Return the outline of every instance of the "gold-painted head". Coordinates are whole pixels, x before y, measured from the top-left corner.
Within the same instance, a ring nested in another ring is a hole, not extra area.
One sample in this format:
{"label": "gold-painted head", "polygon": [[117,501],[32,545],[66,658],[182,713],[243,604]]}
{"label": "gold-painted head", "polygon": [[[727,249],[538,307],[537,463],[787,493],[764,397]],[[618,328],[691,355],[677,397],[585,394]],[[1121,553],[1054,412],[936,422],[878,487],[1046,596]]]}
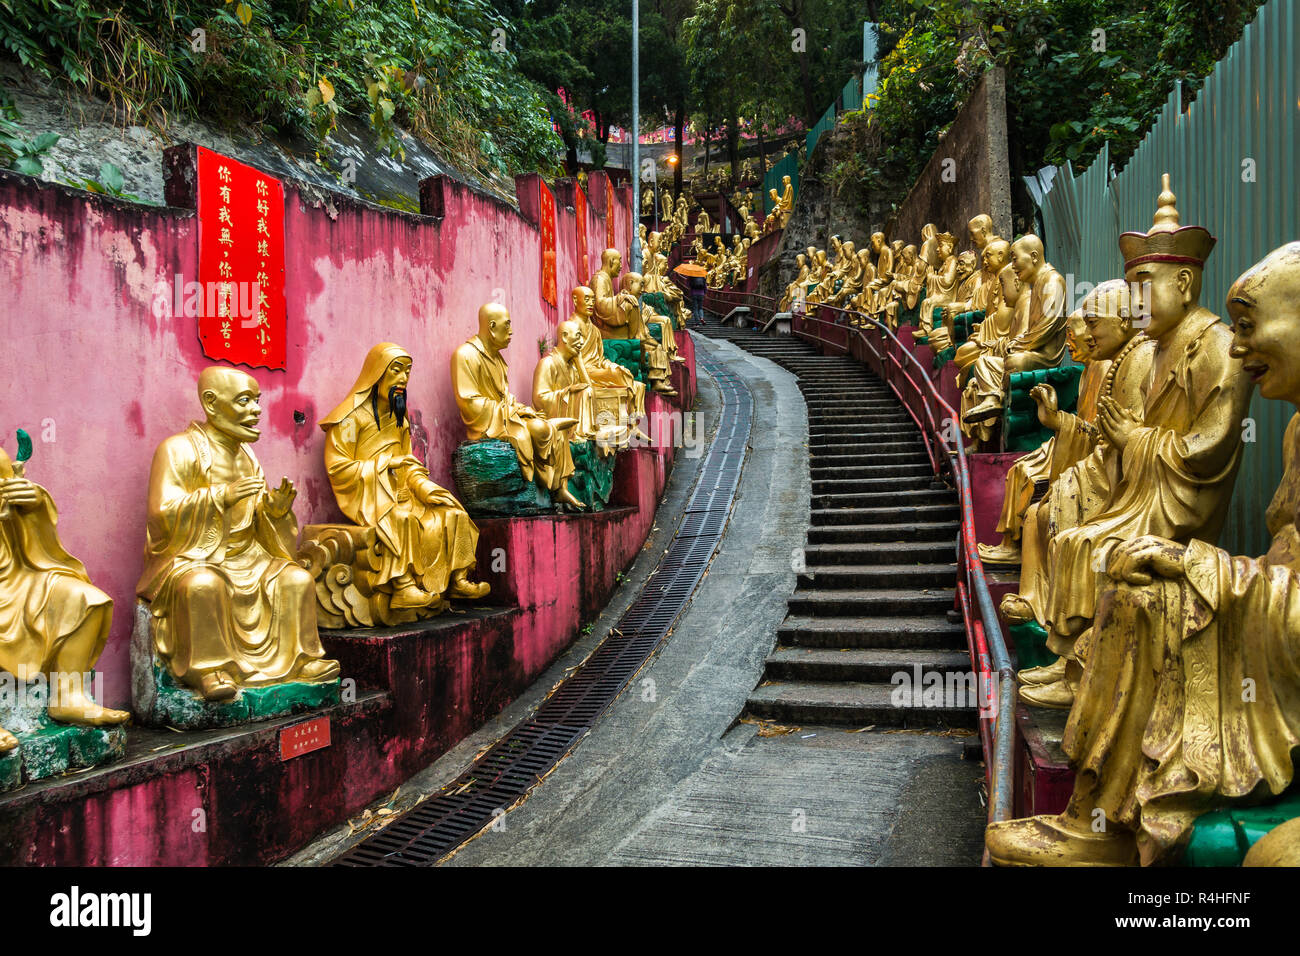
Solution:
{"label": "gold-painted head", "polygon": [[260,387],[252,376],[238,369],[226,366],[210,366],[201,372],[198,381],[198,393],[208,424],[215,430],[241,443],[256,442],[261,435],[257,426],[260,420]]}
{"label": "gold-painted head", "polygon": [[501,303],[493,302],[482,305],[478,311],[479,337],[499,352],[509,345],[512,335],[511,319],[507,307]]}
{"label": "gold-painted head", "polygon": [[1300,407],[1300,302],[1300,242],[1292,242],[1275,250],[1236,279],[1228,293],[1227,310],[1233,326],[1232,357],[1243,363],[1243,368],[1258,386],[1262,397],[1290,402]]}

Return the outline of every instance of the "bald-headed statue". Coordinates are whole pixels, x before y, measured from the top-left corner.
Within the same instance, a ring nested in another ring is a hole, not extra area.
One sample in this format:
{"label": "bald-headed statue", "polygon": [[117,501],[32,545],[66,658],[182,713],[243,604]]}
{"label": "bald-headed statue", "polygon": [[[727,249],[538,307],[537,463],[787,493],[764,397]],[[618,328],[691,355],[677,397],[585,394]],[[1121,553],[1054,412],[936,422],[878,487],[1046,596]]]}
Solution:
{"label": "bald-headed statue", "polygon": [[501,352],[511,341],[512,329],[508,309],[501,303],[486,303],[478,311],[479,332],[456,350],[451,359],[451,377],[457,403],[470,440],[495,439],[505,440],[513,446],[524,478],[550,490],[560,502],[576,508],[586,507],[567,489],[567,480],[575,469],[569,445],[570,434],[579,423],[577,418],[567,416],[548,418],[534,408],[517,401],[509,389],[508,366]]}
{"label": "bald-headed statue", "polygon": [[291,558],[296,549],[297,525],[291,506],[297,492],[287,478],[272,492],[250,445],[259,438],[260,388],[253,377],[232,367],[211,366],[199,374],[198,393],[207,420],[163,441],[154,454],[149,483],[145,566],[136,591],[150,605],[155,651],[177,682],[212,702],[229,701],[243,688],[294,681],[321,683],[339,677],[339,663],[326,659],[317,633],[316,598],[312,576]]}

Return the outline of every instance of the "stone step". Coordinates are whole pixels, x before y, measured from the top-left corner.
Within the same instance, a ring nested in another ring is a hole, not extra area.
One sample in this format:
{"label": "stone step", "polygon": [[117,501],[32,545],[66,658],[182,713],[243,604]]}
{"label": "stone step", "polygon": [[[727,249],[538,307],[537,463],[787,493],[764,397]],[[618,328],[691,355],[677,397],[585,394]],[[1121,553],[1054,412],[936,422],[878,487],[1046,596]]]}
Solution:
{"label": "stone step", "polygon": [[914,439],[901,440],[862,442],[844,442],[833,444],[824,444],[810,445],[810,453],[820,460],[825,457],[861,454],[868,448],[875,454],[881,455],[895,453],[925,454],[925,444],[913,428]]}
{"label": "stone step", "polygon": [[956,576],[956,563],[945,562],[921,564],[835,565],[812,566],[798,575],[797,586],[801,588],[824,590],[866,589],[940,588],[954,585]]}
{"label": "stone step", "polygon": [[812,494],[812,509],[817,510],[841,509],[850,510],[899,507],[897,508],[950,505],[956,508],[955,493],[947,489],[938,490],[901,488],[893,490],[881,490],[874,493],[844,493]]}
{"label": "stone step", "polygon": [[895,525],[900,522],[928,522],[961,520],[958,505],[954,502],[949,504],[930,504],[911,506],[871,507],[820,507],[815,504],[810,514],[811,525],[857,525],[874,523]]}
{"label": "stone step", "polygon": [[921,697],[921,687],[903,695],[909,702],[903,706],[896,706],[898,688],[886,683],[833,682],[782,682],[762,685],[750,693],[746,710],[753,716],[786,724],[825,724],[841,726],[865,726],[917,728],[975,728],[978,724],[978,712],[974,705],[975,693],[959,695],[969,701],[969,706],[916,707],[910,700]]}
{"label": "stone step", "polygon": [[931,588],[883,589],[797,589],[788,601],[789,614],[825,617],[924,616],[930,614],[944,614],[954,606],[955,591],[951,588],[935,587]]}
{"label": "stone step", "polygon": [[816,455],[811,458],[810,465],[812,469],[848,468],[866,466],[882,466],[893,465],[910,467],[916,465],[924,466],[929,471],[931,467],[930,460],[921,443],[917,442],[913,450],[882,452],[873,449],[870,453],[839,455],[822,454],[820,448]]}
{"label": "stone step", "polygon": [[929,465],[923,462],[914,464],[881,464],[840,467],[816,465],[809,467],[814,484],[814,491],[824,491],[829,489],[818,488],[817,483],[841,480],[868,480],[880,478],[888,478],[897,482],[909,482],[918,487],[927,487],[934,477]]}
{"label": "stone step", "polygon": [[765,680],[798,682],[805,681],[891,683],[897,680],[896,675],[902,673],[915,681],[915,675],[965,673],[971,670],[969,655],[963,650],[927,648],[834,648],[783,646],[778,648],[765,660]]}
{"label": "stone step", "polygon": [[[865,475],[842,473],[836,473],[836,477],[827,477],[820,473],[812,476],[812,493],[817,494],[842,494],[869,493],[896,489],[909,490],[937,490],[928,487],[933,477],[926,468],[920,475],[900,474],[896,466],[879,466]],[[864,469],[852,469],[858,473]]]}
{"label": "stone step", "polygon": [[923,563],[928,564],[945,564],[955,561],[956,544],[951,540],[932,541],[897,541],[866,543],[828,543],[810,544],[804,548],[805,563],[809,570],[843,566],[863,566],[872,567],[881,565]]}
{"label": "stone step", "polygon": [[949,622],[945,614],[929,614],[916,616],[862,616],[816,617],[804,615],[791,615],[778,627],[777,638],[780,645],[789,646],[833,648],[940,648],[961,650],[966,648],[966,634],[962,625]]}
{"label": "stone step", "polygon": [[927,521],[912,523],[892,523],[887,521],[871,524],[850,523],[815,525],[809,529],[808,538],[810,546],[834,543],[857,544],[874,543],[941,542],[954,544],[960,529],[959,521]]}
{"label": "stone step", "polygon": [[906,412],[895,410],[866,411],[849,407],[845,407],[818,411],[809,411],[809,422],[817,422],[826,426],[879,423],[898,421],[912,421]]}
{"label": "stone step", "polygon": [[848,423],[824,423],[814,419],[809,419],[809,439],[822,439],[822,443],[836,443],[857,438],[868,438],[881,435],[892,436],[915,435],[918,430],[910,420],[894,421],[873,419],[867,421]]}

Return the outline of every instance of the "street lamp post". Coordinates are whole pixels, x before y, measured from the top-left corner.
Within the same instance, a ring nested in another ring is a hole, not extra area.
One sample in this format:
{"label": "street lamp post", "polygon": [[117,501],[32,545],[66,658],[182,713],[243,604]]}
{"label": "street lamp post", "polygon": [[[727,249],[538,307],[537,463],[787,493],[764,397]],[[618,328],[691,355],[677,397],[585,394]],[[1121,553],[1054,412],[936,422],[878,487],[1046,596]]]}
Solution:
{"label": "street lamp post", "polygon": [[[639,0],[632,0],[632,131],[632,147],[631,178],[633,202],[633,211],[638,207],[640,163],[639,144]],[[633,228],[630,253],[631,263],[631,271],[641,272],[641,251],[639,237],[639,229]]]}

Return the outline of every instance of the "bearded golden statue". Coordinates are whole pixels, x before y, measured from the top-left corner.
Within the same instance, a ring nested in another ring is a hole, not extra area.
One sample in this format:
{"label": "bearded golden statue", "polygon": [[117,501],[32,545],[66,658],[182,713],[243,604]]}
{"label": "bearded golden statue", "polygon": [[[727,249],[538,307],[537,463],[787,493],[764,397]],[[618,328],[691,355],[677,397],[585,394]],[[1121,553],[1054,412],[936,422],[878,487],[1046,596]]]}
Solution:
{"label": "bearded golden statue", "polygon": [[136,594],[149,604],[154,650],[178,684],[192,689],[209,702],[231,701],[241,689],[294,681],[317,684],[339,677],[338,661],[326,659],[318,636],[314,579],[295,560],[297,525],[291,506],[297,492],[287,478],[272,492],[250,445],[259,438],[260,388],[252,376],[231,367],[212,366],[200,373],[197,390],[207,420],[161,442],[154,456],[149,481],[145,565]]}
{"label": "bearded golden statue", "polygon": [[[1300,746],[1300,671],[1296,644],[1300,629],[1300,535],[1296,524],[1300,490],[1300,417],[1289,424],[1283,443],[1285,472],[1265,515],[1273,543],[1261,558],[1233,557],[1204,540],[1142,535],[1117,543],[1110,555],[1095,621],[1078,643],[1082,674],[1062,745],[1075,771],[1074,789],[1065,813],[992,824],[985,834],[992,860],[1003,865],[1114,865],[1162,863],[1176,857],[1200,814],[1236,802],[1258,802],[1286,791],[1294,779],[1294,754]],[[1300,407],[1300,352],[1295,343],[1300,320],[1300,242],[1278,249],[1238,278],[1228,292],[1232,364],[1260,386],[1261,396]],[[1165,328],[1172,289],[1190,289],[1184,260],[1209,251],[1166,229],[1164,243],[1127,241],[1130,272],[1151,264],[1172,267],[1173,276],[1152,276],[1152,328],[1167,335],[1177,332],[1180,322]],[[1271,862],[1294,861],[1296,855],[1275,844],[1259,855]],[[1180,363],[1194,363],[1197,356],[1184,352]]]}
{"label": "bearded golden statue", "polygon": [[380,343],[371,349],[346,399],[318,424],[326,434],[325,467],[339,508],[353,523],[375,531],[374,567],[367,569],[367,591],[386,593],[390,609],[437,612],[444,606],[444,597],[474,600],[487,595],[490,585],[470,582],[467,573],[475,567],[478,529],[454,495],[433,482],[426,467],[413,455],[406,397],[412,366],[410,353],[394,343]]}

